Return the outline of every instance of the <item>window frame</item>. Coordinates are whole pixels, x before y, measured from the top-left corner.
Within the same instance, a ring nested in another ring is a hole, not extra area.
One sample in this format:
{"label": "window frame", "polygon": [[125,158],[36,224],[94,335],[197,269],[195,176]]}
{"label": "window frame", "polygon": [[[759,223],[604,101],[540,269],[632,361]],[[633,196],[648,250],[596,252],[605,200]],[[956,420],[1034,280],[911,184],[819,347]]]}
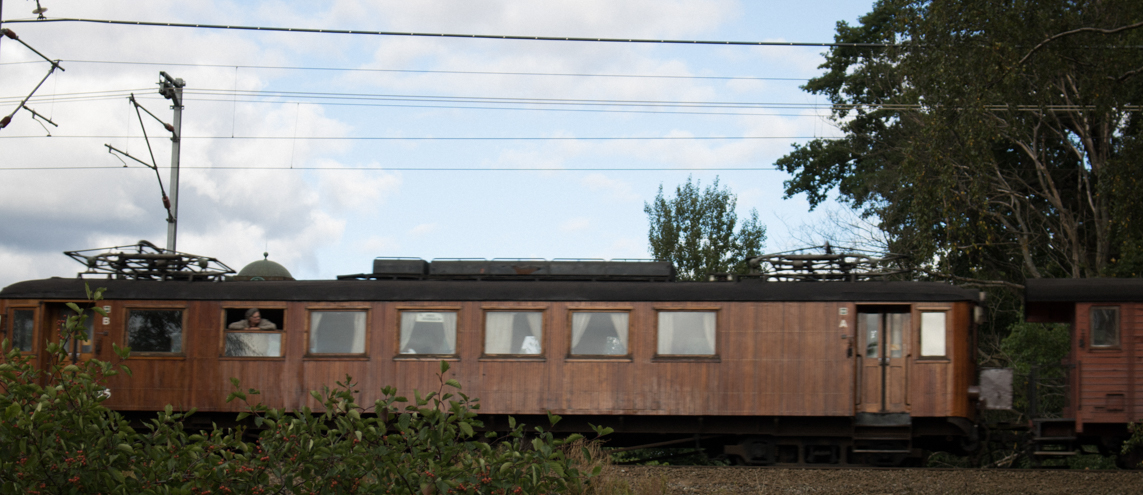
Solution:
{"label": "window frame", "polygon": [[8,339],[10,345],[14,347],[14,340],[15,311],[32,311],[32,322],[31,349],[27,351],[21,350],[21,354],[36,357],[42,346],[40,344],[41,339],[37,338],[41,332],[38,324],[40,316],[39,306],[9,306],[4,314],[4,328],[5,334],[4,338]]}
{"label": "window frame", "polygon": [[[919,307],[915,309],[916,317],[916,361],[932,361],[945,362],[951,359],[949,355],[950,349],[949,341],[950,337],[950,331],[953,327],[950,317],[952,314],[952,309],[947,307]],[[942,314],[943,328],[943,340],[942,345],[943,353],[939,355],[925,355],[924,320],[926,313],[937,313]]]}
{"label": "window frame", "polygon": [[[1093,350],[1116,350],[1121,349],[1122,343],[1122,314],[1121,307],[1117,305],[1093,305],[1088,308],[1088,327],[1087,331],[1089,339],[1089,347]],[[1112,344],[1095,344],[1095,333],[1094,315],[1096,310],[1113,310],[1114,314],[1114,322],[1115,342]]]}
{"label": "window frame", "polygon": [[[461,318],[462,307],[454,305],[430,305],[426,306],[406,305],[402,305],[392,308],[395,316],[392,345],[393,345],[393,361],[460,361],[460,354],[463,319]],[[456,339],[453,354],[401,354],[401,333],[402,315],[406,312],[425,312],[432,313],[451,312],[456,314]]]}
{"label": "window frame", "polygon": [[[633,362],[633,350],[634,346],[632,341],[634,324],[633,319],[633,308],[627,307],[569,307],[567,311],[566,326],[566,335],[567,351],[565,361],[578,361],[583,362],[600,361],[615,362],[613,361]],[[573,339],[574,317],[575,313],[623,313],[627,315],[627,336],[626,353],[621,355],[591,354],[573,354]]]}
{"label": "window frame", "polygon": [[[312,305],[304,307],[305,319],[304,341],[305,351],[303,355],[303,360],[370,360],[370,347],[372,306],[356,304],[358,305]],[[313,333],[312,322],[312,314],[316,312],[365,312],[363,353],[311,353],[311,337]]]}
{"label": "window frame", "polygon": [[123,331],[122,342],[125,347],[130,347],[130,317],[132,311],[181,311],[180,332],[180,352],[131,351],[129,359],[158,359],[185,360],[187,356],[187,322],[190,314],[186,305],[154,305],[132,304],[123,306],[121,319]]}
{"label": "window frame", "polygon": [[[287,321],[289,311],[285,304],[277,303],[271,303],[263,304],[255,302],[247,304],[224,304],[221,308],[221,337],[219,343],[218,355],[220,360],[245,360],[272,361],[285,360],[288,347]],[[276,356],[226,356],[226,340],[228,335],[232,333],[256,333],[246,330],[232,330],[228,328],[229,324],[226,317],[227,310],[238,309],[244,309],[257,308],[261,311],[266,309],[282,311],[282,320],[276,330],[257,331],[261,334],[275,333],[280,335],[280,355]],[[307,352],[308,350],[308,339],[307,341]]]}
{"label": "window frame", "polygon": [[[721,362],[721,348],[723,339],[721,335],[722,306],[702,307],[684,307],[656,306],[652,308],[655,312],[654,327],[654,350],[652,362]],[[715,317],[714,348],[712,354],[658,354],[660,337],[659,333],[660,315],[665,312],[670,313],[692,312],[699,313],[714,313]]]}
{"label": "window frame", "polygon": [[[483,361],[531,361],[542,362],[546,361],[550,345],[551,322],[549,318],[549,312],[550,306],[512,306],[494,305],[494,306],[481,306],[481,353],[478,360]],[[540,345],[542,351],[538,354],[491,354],[487,352],[488,324],[488,314],[493,313],[540,313],[541,328]]]}

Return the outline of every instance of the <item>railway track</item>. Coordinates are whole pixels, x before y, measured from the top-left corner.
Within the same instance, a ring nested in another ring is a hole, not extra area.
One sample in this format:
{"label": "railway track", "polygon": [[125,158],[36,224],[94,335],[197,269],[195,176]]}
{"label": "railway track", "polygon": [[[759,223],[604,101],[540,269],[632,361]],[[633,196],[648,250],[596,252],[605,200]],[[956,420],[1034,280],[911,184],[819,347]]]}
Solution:
{"label": "railway track", "polygon": [[885,494],[1012,494],[1016,493],[1061,494],[1093,493],[1106,494],[1143,494],[1143,472],[1114,470],[1002,469],[912,468],[791,467],[629,466],[611,466],[602,475],[628,482],[637,493],[689,494],[790,493],[836,494],[872,493]]}

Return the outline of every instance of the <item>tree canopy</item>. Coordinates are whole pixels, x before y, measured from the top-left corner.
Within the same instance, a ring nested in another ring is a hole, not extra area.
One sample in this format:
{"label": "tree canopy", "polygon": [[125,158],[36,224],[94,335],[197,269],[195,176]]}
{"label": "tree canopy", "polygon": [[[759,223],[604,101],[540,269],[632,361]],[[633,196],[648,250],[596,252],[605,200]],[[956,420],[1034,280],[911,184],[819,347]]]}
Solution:
{"label": "tree canopy", "polygon": [[665,198],[661,184],[654,202],[645,204],[644,210],[650,222],[649,237],[650,251],[654,257],[672,262],[676,266],[679,280],[701,280],[711,273],[746,273],[749,269],[745,261],[751,257],[759,256],[765,241],[765,228],[758,219],[758,212],[752,209],[749,218],[739,224],[736,209],[737,197],[727,188],[719,188],[718,178],[704,190],[699,182],[694,184],[689,176],[687,182],[676,187],[675,198]]}
{"label": "tree canopy", "polygon": [[1138,193],[1143,149],[1140,110],[1143,73],[1143,2],[1119,0],[1104,1],[880,0],[856,27],[840,21],[835,40],[842,43],[886,43],[886,48],[838,46],[828,52],[823,75],[808,82],[802,89],[828,97],[834,105],[832,118],[845,135],[840,139],[818,139],[796,147],[776,164],[793,176],[786,182],[786,196],[805,193],[814,207],[835,190],[851,207],[879,220],[894,252],[908,253],[937,273],[1020,282],[1030,277],[1138,276],[1143,270],[1143,201]]}

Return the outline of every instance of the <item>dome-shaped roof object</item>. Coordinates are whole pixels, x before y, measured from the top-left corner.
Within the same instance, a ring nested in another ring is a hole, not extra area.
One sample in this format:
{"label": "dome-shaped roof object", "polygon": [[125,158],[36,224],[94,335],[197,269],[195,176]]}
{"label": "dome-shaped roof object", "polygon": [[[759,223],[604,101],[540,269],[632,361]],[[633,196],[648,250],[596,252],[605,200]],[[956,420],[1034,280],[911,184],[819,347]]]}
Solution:
{"label": "dome-shaped roof object", "polygon": [[287,269],[280,264],[273,261],[268,260],[268,253],[264,253],[264,259],[255,261],[245,266],[233,279],[239,281],[280,281],[284,280],[289,281],[295,280]]}

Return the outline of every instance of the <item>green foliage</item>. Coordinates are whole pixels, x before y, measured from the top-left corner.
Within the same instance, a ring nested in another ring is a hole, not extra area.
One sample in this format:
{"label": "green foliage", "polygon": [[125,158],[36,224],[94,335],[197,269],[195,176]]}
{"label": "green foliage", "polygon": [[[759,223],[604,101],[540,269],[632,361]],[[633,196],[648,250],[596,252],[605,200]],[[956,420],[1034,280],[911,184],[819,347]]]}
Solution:
{"label": "green foliage", "polygon": [[[58,342],[47,345],[51,360],[44,372],[4,340],[0,374],[0,494],[50,493],[165,494],[243,493],[344,494],[357,493],[446,494],[582,493],[585,481],[600,473],[600,465],[583,473],[567,452],[570,447],[584,448],[582,435],[557,438],[549,431],[514,423],[508,433],[477,435],[483,424],[475,418],[479,401],[460,392],[460,382],[446,378],[448,363],[442,361],[438,390],[409,401],[390,386],[382,389],[382,398],[367,407],[356,403],[357,392],[351,377],[312,395],[322,404],[321,411],[284,412],[250,401],[259,391],[242,389],[236,379],[228,400],[246,401],[249,410],[238,418],[253,424],[256,430],[212,428],[206,431],[186,431],[183,421],[195,412],[177,413],[169,406],[138,431],[118,414],[100,405],[105,398],[101,381],[127,368],[95,360],[71,364]],[[77,316],[69,317],[58,341],[83,337],[85,315],[77,305]],[[256,443],[243,440],[252,432],[259,434]],[[599,436],[611,433],[609,428],[595,428]],[[130,349],[115,349],[122,360]],[[91,293],[93,301],[100,300],[102,290]],[[550,414],[553,426],[561,418]]]}
{"label": "green foliage", "polygon": [[751,210],[750,217],[740,224],[735,209],[737,197],[726,188],[720,189],[718,179],[703,191],[700,181],[694,184],[689,177],[687,182],[676,187],[675,198],[664,198],[662,185],[653,203],[645,203],[644,210],[650,222],[649,237],[650,251],[655,258],[671,261],[676,266],[679,280],[702,280],[710,273],[747,273],[749,269],[746,263],[747,258],[759,256],[765,241],[765,227],[759,222],[757,210]]}
{"label": "green foliage", "polygon": [[833,118],[845,137],[799,144],[776,164],[793,176],[786,183],[786,195],[806,194],[812,205],[820,204],[835,187],[842,200],[867,216],[877,218],[890,238],[890,251],[913,254],[915,260],[947,275],[1021,283],[1025,277],[1138,275],[1143,264],[1143,201],[1139,197],[1141,119],[1139,112],[1128,109],[1143,97],[1143,52],[1130,48],[1143,43],[1143,27],[1128,27],[1143,20],[1143,3],[1127,0],[1094,2],[957,0],[942,3],[919,0],[879,0],[856,27],[839,22],[835,41],[846,43],[892,43],[888,48],[845,46],[830,48],[822,76],[809,81],[802,89],[828,97],[835,106]]}
{"label": "green foliage", "polygon": [[[1065,405],[1067,388],[1067,372],[1062,363],[1070,351],[1070,325],[1064,324],[1017,323],[1011,326],[1008,336],[1001,342],[1000,349],[1007,358],[1007,366],[1014,368],[1016,376],[1014,387],[1013,408],[1024,413],[1026,418],[1034,413],[1034,417],[1061,417]],[[1028,383],[1033,377],[1033,369],[1035,369],[1036,391],[1036,411],[1029,411]]]}

